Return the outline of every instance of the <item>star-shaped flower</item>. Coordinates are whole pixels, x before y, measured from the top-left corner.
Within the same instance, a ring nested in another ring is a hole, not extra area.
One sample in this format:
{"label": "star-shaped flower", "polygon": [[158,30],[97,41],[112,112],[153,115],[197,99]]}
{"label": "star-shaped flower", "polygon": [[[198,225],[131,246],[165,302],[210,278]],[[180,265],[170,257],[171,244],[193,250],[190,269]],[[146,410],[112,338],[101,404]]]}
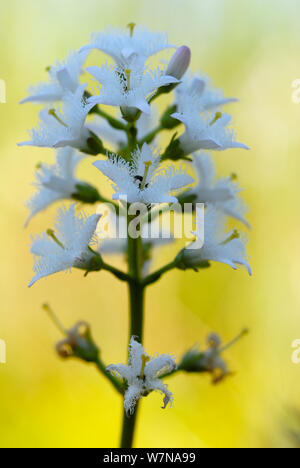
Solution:
{"label": "star-shaped flower", "polygon": [[162,86],[166,86],[173,83],[178,83],[178,80],[174,77],[162,74],[160,70],[141,69],[134,63],[131,67],[126,69],[118,67],[113,68],[105,65],[100,68],[95,66],[87,67],[87,71],[101,84],[99,96],[93,96],[88,99],[88,103],[94,105],[99,104],[103,104],[125,108],[135,108],[147,114],[150,114],[150,106],[148,102],[149,98],[156,89]]}
{"label": "star-shaped flower", "polygon": [[105,175],[112,180],[115,193],[112,199],[125,199],[130,203],[138,202],[147,204],[156,203],[172,203],[177,202],[177,199],[172,193],[192,183],[193,181],[192,177],[185,173],[182,168],[175,170],[173,166],[168,167],[164,169],[159,168],[160,156],[154,154],[145,142],[141,150],[137,149],[133,156],[133,160],[129,163],[119,156],[115,155],[104,161],[97,161],[93,164]]}
{"label": "star-shaped flower", "polygon": [[30,88],[29,91],[29,96],[21,101],[20,103],[34,102],[38,103],[53,102],[62,100],[65,93],[67,91],[74,93],[80,85],[79,78],[82,72],[82,68],[87,56],[88,52],[78,52],[73,51],[68,56],[66,60],[61,62],[57,62],[55,66],[49,67],[49,72],[50,78],[49,82],[42,82],[37,85]]}
{"label": "star-shaped flower", "polygon": [[27,203],[30,213],[29,217],[27,219],[26,223],[27,225],[31,218],[54,202],[61,199],[72,199],[72,197],[77,191],[76,185],[85,185],[86,183],[76,178],[74,174],[78,163],[86,156],[79,154],[71,148],[67,147],[58,151],[56,159],[56,164],[50,165],[40,164],[36,172],[36,181],[34,184],[37,189],[37,191]]}
{"label": "star-shaped flower", "polygon": [[155,357],[150,358],[141,344],[137,342],[135,337],[132,336],[129,347],[130,352],[128,365],[119,364],[115,365],[108,365],[107,371],[121,378],[125,379],[128,385],[124,398],[124,407],[127,415],[133,414],[137,402],[141,397],[146,396],[151,392],[156,390],[164,394],[163,404],[164,402],[163,410],[168,404],[172,405],[173,399],[172,393],[168,389],[167,385],[164,385],[160,377],[176,369],[176,364],[173,358],[169,355],[165,354]]}
{"label": "star-shaped flower", "polygon": [[235,177],[234,173],[231,177],[216,179],[215,166],[214,161],[211,155],[203,151],[193,155],[193,163],[197,176],[198,181],[197,185],[190,190],[186,195],[190,194],[194,194],[196,198],[195,202],[202,203],[209,203],[214,205],[219,210],[225,214],[244,223],[249,228],[249,224],[244,217],[246,210],[244,202],[238,195],[241,190],[234,181]]}
{"label": "star-shaped flower", "polygon": [[210,81],[207,76],[195,75],[190,74],[183,78],[180,84],[175,89],[175,104],[177,107],[179,114],[190,108],[196,109],[200,112],[203,112],[216,109],[232,102],[238,101],[234,98],[225,98],[222,90],[215,88],[210,85]]}
{"label": "star-shaped flower", "polygon": [[104,33],[95,33],[91,36],[91,40],[89,45],[83,47],[82,50],[98,49],[113,58],[117,65],[127,68],[131,66],[133,60],[138,61],[141,68],[149,57],[167,48],[174,47],[168,43],[168,37],[166,33],[152,33],[145,28],[135,27],[135,24],[132,23],[128,25],[129,31],[122,31],[118,29],[109,29]]}
{"label": "star-shaped flower", "polygon": [[172,117],[182,122],[185,127],[185,131],[179,138],[180,146],[184,152],[185,156],[200,149],[215,150],[225,150],[229,148],[237,148],[250,149],[242,143],[236,141],[234,130],[228,127],[231,120],[231,116],[225,113],[217,112],[214,116],[210,115],[201,115],[198,110],[196,102],[192,105],[187,107],[183,106],[181,110],[172,114]]}
{"label": "star-shaped flower", "polygon": [[196,240],[178,254],[178,261],[180,261],[179,268],[183,269],[190,268],[197,269],[198,267],[207,266],[208,262],[213,261],[227,264],[236,270],[238,265],[244,265],[247,269],[249,274],[252,274],[250,266],[246,259],[245,237],[241,237],[237,230],[225,234],[226,216],[219,211],[212,205],[208,205],[205,211],[204,220],[202,216],[197,216],[197,230],[193,233],[196,237]]}
{"label": "star-shaped flower", "polygon": [[67,271],[74,267],[86,270],[93,270],[100,269],[101,259],[99,255],[88,248],[96,242],[94,235],[100,216],[96,214],[87,218],[83,213],[75,215],[75,206],[73,203],[68,210],[61,208],[58,210],[57,221],[55,225],[55,230],[50,229],[45,233],[36,237],[32,242],[31,252],[35,257],[34,271],[35,275],[29,284],[31,286],[40,279],[61,271]]}
{"label": "star-shaped flower", "polygon": [[29,132],[31,136],[31,140],[19,144],[19,146],[25,146],[52,147],[56,148],[69,146],[89,152],[89,139],[93,136],[85,125],[86,118],[93,105],[86,102],[84,98],[84,93],[86,85],[79,86],[74,94],[68,91],[64,94],[62,105],[62,112],[58,109],[43,109],[40,113],[41,124]]}

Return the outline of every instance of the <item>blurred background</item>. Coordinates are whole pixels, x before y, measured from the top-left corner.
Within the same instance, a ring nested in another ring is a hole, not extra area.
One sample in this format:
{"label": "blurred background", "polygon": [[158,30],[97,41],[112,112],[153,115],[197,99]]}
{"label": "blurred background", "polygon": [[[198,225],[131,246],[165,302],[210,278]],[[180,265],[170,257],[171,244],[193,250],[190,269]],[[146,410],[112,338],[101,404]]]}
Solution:
{"label": "blurred background", "polygon": [[[236,171],[250,209],[249,218],[251,225],[249,255],[254,274],[250,279],[245,270],[236,272],[225,266],[215,264],[211,269],[198,273],[173,272],[147,291],[145,344],[147,352],[170,352],[178,356],[194,343],[204,343],[207,333],[214,330],[228,341],[246,325],[252,332],[224,355],[235,375],[216,387],[211,385],[209,376],[177,375],[168,382],[175,396],[175,407],[161,412],[161,396],[153,393],[142,401],[136,437],[137,447],[275,447],[294,446],[299,440],[299,406],[300,365],[291,363],[292,341],[300,337],[299,234],[300,105],[292,101],[292,82],[300,76],[299,48],[300,44],[299,18],[300,6],[298,1],[254,0],[243,1],[235,0],[84,0],[24,0],[1,1],[0,36],[0,76],[7,84],[7,104],[0,104],[0,166],[1,252],[0,337],[7,343],[7,364],[0,364],[0,446],[5,447],[114,447],[118,446],[122,402],[106,380],[91,366],[75,361],[62,361],[55,356],[54,345],[61,337],[40,306],[47,300],[66,327],[70,327],[79,319],[85,319],[91,324],[95,340],[100,345],[105,363],[125,362],[127,351],[127,289],[106,273],[91,274],[83,280],[81,272],[75,271],[70,275],[59,274],[39,282],[30,290],[27,285],[32,275],[32,259],[29,252],[30,236],[51,226],[56,206],[37,216],[26,230],[23,226],[27,213],[24,203],[33,192],[32,184],[36,162],[53,162],[53,150],[17,147],[16,143],[27,138],[26,130],[37,123],[37,107],[33,105],[19,106],[18,101],[25,97],[28,86],[46,78],[45,68],[89,41],[90,33],[110,25],[123,27],[132,21],[158,31],[168,31],[171,43],[192,47],[192,69],[209,74],[215,85],[224,89],[225,95],[238,97],[240,102],[230,107],[239,140],[251,146],[251,152],[230,150],[216,154],[218,173],[224,176]],[[81,166],[81,178],[100,184],[99,174],[87,160]],[[156,267],[173,257],[173,250],[165,246],[155,258]],[[93,56],[103,62],[100,54]]]}

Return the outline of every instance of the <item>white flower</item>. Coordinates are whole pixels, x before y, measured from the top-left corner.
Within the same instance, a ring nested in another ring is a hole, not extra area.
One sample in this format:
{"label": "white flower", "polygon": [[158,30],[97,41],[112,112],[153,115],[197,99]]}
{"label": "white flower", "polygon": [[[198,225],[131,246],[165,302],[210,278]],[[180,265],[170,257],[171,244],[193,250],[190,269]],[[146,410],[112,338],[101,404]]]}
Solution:
{"label": "white flower", "polygon": [[183,78],[181,82],[175,89],[175,103],[179,113],[187,111],[190,108],[197,109],[198,112],[202,112],[212,110],[238,100],[234,98],[225,98],[223,94],[222,90],[214,88],[210,85],[210,81],[208,77],[204,76],[199,76],[189,75]]}
{"label": "white flower", "polygon": [[127,381],[128,385],[124,398],[124,407],[127,415],[133,414],[137,402],[142,396],[146,396],[151,392],[156,390],[164,394],[163,405],[164,410],[169,402],[172,406],[173,397],[167,386],[163,384],[160,377],[176,369],[176,364],[174,360],[170,355],[164,354],[151,358],[146,354],[142,345],[136,341],[135,337],[132,336],[129,347],[130,351],[129,356],[129,361],[128,365],[119,364],[115,365],[108,365],[107,371]]}
{"label": "white flower", "polygon": [[91,41],[90,45],[84,46],[81,50],[97,49],[105,53],[114,59],[117,65],[122,66],[126,68],[130,66],[133,60],[139,62],[141,67],[149,57],[167,48],[174,47],[168,43],[168,38],[166,33],[153,33],[144,28],[135,27],[135,24],[129,24],[129,31],[121,31],[118,29],[109,29],[104,33],[94,33],[91,37]]}
{"label": "white flower", "polygon": [[87,67],[87,71],[101,84],[99,96],[92,96],[87,102],[94,105],[99,104],[103,104],[125,108],[135,108],[147,114],[150,114],[150,106],[148,100],[152,93],[158,88],[162,86],[166,86],[172,83],[178,83],[177,79],[171,76],[163,75],[159,69],[156,70],[142,69],[132,64],[131,69],[125,69],[117,67],[115,68],[105,65],[100,68],[95,66],[91,67]]}
{"label": "white flower", "polygon": [[[244,265],[247,269],[249,274],[252,274],[251,269],[246,259],[245,238],[240,236],[236,229],[228,233],[224,232],[226,221],[226,216],[221,213],[212,205],[208,205],[204,217],[204,230],[203,227],[203,220],[201,216],[197,216],[197,231],[193,233],[197,239],[180,253],[178,257],[182,262],[179,268],[195,268],[200,267],[210,261],[214,261],[230,265],[233,269],[237,269],[237,265]],[[202,243],[203,247],[199,247]]]}
{"label": "white flower", "polygon": [[61,208],[58,211],[57,221],[55,225],[55,230],[49,230],[33,239],[31,252],[35,257],[34,271],[35,275],[29,284],[30,287],[37,281],[42,278],[61,271],[67,271],[74,267],[89,270],[96,256],[89,248],[95,241],[93,237],[101,215],[93,215],[87,218],[83,213],[75,215],[75,206],[73,203],[68,210]]}
{"label": "white flower", "polygon": [[144,144],[141,150],[137,149],[133,155],[133,159],[130,163],[118,156],[114,155],[104,161],[96,161],[93,165],[99,169],[102,173],[112,180],[115,193],[112,199],[126,199],[130,203],[138,202],[147,204],[156,203],[172,203],[177,202],[177,198],[170,194],[192,183],[193,179],[181,169],[176,171],[173,166],[168,167],[164,169],[159,169],[160,156],[153,154],[148,145]]}
{"label": "white flower", "polygon": [[50,78],[49,82],[43,82],[29,89],[29,96],[21,101],[20,103],[34,102],[39,103],[61,101],[66,91],[69,91],[75,93],[80,84],[79,82],[79,78],[82,72],[82,68],[87,56],[87,52],[78,52],[73,51],[68,56],[66,60],[61,62],[57,62],[55,66],[49,67],[49,72]]}
{"label": "white flower", "polygon": [[76,185],[85,183],[76,178],[74,174],[76,168],[78,164],[85,156],[77,153],[72,148],[68,147],[62,149],[57,153],[56,164],[50,165],[40,164],[36,172],[36,177],[37,181],[33,184],[37,187],[37,191],[27,203],[30,213],[29,217],[27,219],[26,223],[27,225],[31,218],[54,202],[61,199],[71,199],[73,194],[76,192]]}
{"label": "white flower", "polygon": [[181,112],[172,113],[172,117],[184,123],[185,128],[185,132],[179,137],[180,145],[185,154],[189,154],[200,149],[217,150],[224,150],[230,148],[237,148],[250,149],[245,145],[235,141],[235,134],[232,128],[228,129],[227,127],[231,120],[231,116],[224,113],[217,112],[213,118],[212,115],[200,115],[195,102],[195,104],[187,107],[182,108]]}
{"label": "white flower", "polygon": [[62,111],[53,109],[43,109],[40,113],[40,117],[41,121],[39,126],[30,131],[31,139],[30,141],[20,143],[19,146],[55,147],[54,148],[69,146],[82,150],[88,151],[88,140],[92,135],[85,125],[86,118],[93,105],[87,103],[84,99],[84,93],[86,85],[79,86],[74,94],[68,91],[64,95],[62,103]]}
{"label": "white flower", "polygon": [[194,194],[196,198],[195,202],[202,203],[209,203],[214,205],[219,210],[225,214],[242,222],[249,228],[249,224],[244,217],[246,210],[245,204],[242,199],[237,196],[241,190],[233,180],[234,176],[226,178],[220,178],[216,179],[215,166],[213,159],[209,153],[201,152],[193,155],[193,165],[197,174],[198,182],[196,186],[189,191],[186,195],[190,194]]}

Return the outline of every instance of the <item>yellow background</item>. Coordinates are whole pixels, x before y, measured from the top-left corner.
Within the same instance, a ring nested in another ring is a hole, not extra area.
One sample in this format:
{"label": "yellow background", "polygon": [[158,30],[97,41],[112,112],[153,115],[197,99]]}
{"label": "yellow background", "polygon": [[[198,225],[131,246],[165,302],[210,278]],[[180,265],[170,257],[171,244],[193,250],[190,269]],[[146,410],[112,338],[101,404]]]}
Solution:
{"label": "yellow background", "polygon": [[[249,253],[254,274],[251,279],[244,270],[236,272],[225,266],[215,264],[210,270],[197,273],[173,272],[150,289],[147,295],[145,345],[148,352],[170,352],[178,356],[195,342],[203,343],[207,333],[214,329],[227,341],[246,325],[252,333],[225,354],[236,375],[214,388],[208,376],[180,375],[170,379],[169,385],[175,396],[174,408],[161,411],[161,395],[153,394],[143,400],[137,428],[136,447],[259,447],[288,445],[286,409],[297,407],[299,398],[300,366],[291,363],[291,341],[300,337],[299,233],[300,104],[292,103],[292,81],[300,77],[299,47],[300,43],[299,20],[300,6],[298,1],[254,0],[130,0],[0,0],[0,77],[7,83],[7,104],[0,104],[0,169],[1,253],[0,337],[7,342],[7,365],[0,364],[0,446],[6,447],[114,447],[118,445],[121,408],[121,400],[105,380],[93,367],[74,361],[63,362],[56,357],[53,347],[60,335],[41,309],[41,304],[48,300],[66,326],[72,326],[79,318],[91,322],[94,337],[101,347],[103,358],[107,363],[122,362],[126,359],[127,325],[126,289],[106,273],[92,274],[83,280],[81,272],[75,271],[70,275],[58,274],[27,289],[32,273],[32,259],[29,253],[30,236],[51,226],[56,206],[35,218],[25,231],[23,225],[27,212],[24,204],[32,192],[33,170],[38,161],[53,162],[53,151],[44,149],[15,147],[17,142],[26,139],[26,130],[36,124],[37,108],[33,105],[19,106],[18,101],[25,96],[29,85],[45,78],[45,67],[66,56],[69,50],[87,43],[91,32],[110,25],[122,27],[132,21],[158,31],[168,30],[171,42],[192,47],[192,68],[209,74],[216,85],[223,88],[227,96],[237,96],[241,101],[231,107],[239,140],[248,144],[252,151],[230,150],[216,154],[218,170],[223,176],[236,171],[251,210],[249,216],[252,227],[250,234]],[[81,168],[81,176],[98,184],[101,180],[88,159]],[[161,264],[173,256],[170,250],[165,247],[156,263]]]}

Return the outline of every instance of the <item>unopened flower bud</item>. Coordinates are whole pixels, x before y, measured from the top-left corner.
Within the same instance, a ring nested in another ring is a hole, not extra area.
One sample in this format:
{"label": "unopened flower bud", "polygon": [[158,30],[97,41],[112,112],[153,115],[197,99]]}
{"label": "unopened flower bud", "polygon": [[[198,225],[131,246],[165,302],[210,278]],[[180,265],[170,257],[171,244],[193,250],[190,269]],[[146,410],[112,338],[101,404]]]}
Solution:
{"label": "unopened flower bud", "polygon": [[166,75],[175,77],[176,79],[180,80],[183,76],[187,70],[189,66],[191,58],[191,52],[188,46],[180,46],[176,51],[172,57],[169,63],[166,71]]}

